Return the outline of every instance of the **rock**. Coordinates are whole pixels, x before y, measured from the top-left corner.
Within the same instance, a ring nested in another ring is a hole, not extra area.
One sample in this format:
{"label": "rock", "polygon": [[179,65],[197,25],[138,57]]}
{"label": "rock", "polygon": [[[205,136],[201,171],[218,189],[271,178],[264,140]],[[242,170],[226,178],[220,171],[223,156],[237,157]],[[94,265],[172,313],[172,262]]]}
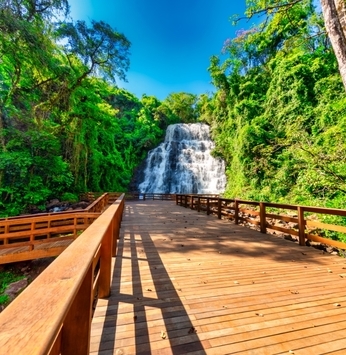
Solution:
{"label": "rock", "polygon": [[291,235],[288,234],[285,234],[284,237],[285,240],[294,241],[295,241],[295,237],[294,239]]}
{"label": "rock", "polygon": [[319,250],[326,251],[326,249],[324,245],[317,243],[316,244],[312,244],[312,248],[313,246],[314,248]]}
{"label": "rock", "polygon": [[5,291],[4,294],[8,295],[11,302],[28,284],[28,281],[25,277],[24,279],[14,282],[9,285],[8,286]]}
{"label": "rock", "polygon": [[82,201],[75,203],[71,205],[71,208],[74,209],[86,209],[84,208],[88,207],[89,203],[85,201]]}
{"label": "rock", "polygon": [[38,206],[32,205],[29,207],[29,213],[31,214],[35,214],[42,213],[42,210],[37,207]]}
{"label": "rock", "polygon": [[60,201],[57,199],[52,199],[52,201],[51,199],[47,205],[46,204],[46,209],[48,210],[56,206],[57,205],[59,205]]}
{"label": "rock", "polygon": [[337,255],[338,254],[338,250],[335,248],[330,246],[326,246],[325,249],[327,252],[333,254],[335,251]]}

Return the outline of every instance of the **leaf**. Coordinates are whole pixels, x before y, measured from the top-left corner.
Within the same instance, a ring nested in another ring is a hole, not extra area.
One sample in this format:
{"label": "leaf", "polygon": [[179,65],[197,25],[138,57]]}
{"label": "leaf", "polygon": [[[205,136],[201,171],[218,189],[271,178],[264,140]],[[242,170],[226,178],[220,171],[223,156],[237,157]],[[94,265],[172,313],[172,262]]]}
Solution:
{"label": "leaf", "polygon": [[166,332],[162,331],[161,332],[161,337],[162,339],[166,339],[167,335],[166,337]]}

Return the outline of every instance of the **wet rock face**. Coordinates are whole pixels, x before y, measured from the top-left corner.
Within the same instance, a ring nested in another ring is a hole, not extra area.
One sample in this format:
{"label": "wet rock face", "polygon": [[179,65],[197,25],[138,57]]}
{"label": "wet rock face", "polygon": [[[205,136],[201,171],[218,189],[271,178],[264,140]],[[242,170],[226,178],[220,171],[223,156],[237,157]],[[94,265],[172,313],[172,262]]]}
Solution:
{"label": "wet rock face", "polygon": [[129,185],[129,191],[138,191],[139,189],[139,184],[145,179],[145,175],[146,161],[144,160],[135,170],[131,181]]}
{"label": "wet rock face", "polygon": [[28,285],[28,281],[25,277],[24,279],[11,283],[6,289],[4,293],[5,294],[8,296],[9,296],[9,301],[11,301]]}
{"label": "wet rock face", "polygon": [[219,193],[224,191],[226,182],[225,169],[225,165],[223,161],[212,157],[211,152],[214,148],[214,144],[210,137],[209,126],[204,124],[177,124],[171,125],[167,128],[165,141],[156,148],[149,152],[146,162],[143,177],[138,185],[138,190],[143,193]]}

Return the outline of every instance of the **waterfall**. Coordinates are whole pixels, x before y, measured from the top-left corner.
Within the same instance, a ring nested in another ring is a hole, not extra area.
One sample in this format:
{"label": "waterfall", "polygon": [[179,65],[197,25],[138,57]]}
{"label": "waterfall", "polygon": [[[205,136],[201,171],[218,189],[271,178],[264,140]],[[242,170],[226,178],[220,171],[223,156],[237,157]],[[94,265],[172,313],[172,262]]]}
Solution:
{"label": "waterfall", "polygon": [[150,151],[146,160],[146,167],[144,173],[144,181],[138,185],[141,193],[186,193],[215,194],[223,192],[226,184],[225,165],[221,159],[217,159],[211,156],[210,152],[215,146],[210,137],[209,126],[205,124],[195,123],[197,124],[176,124],[168,126],[166,133],[165,141],[156,148]]}

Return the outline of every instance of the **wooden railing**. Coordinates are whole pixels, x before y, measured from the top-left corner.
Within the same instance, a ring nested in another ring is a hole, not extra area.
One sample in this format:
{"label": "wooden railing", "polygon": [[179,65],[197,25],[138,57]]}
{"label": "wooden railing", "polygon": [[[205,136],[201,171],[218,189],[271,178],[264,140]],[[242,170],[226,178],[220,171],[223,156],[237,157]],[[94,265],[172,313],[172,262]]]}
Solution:
{"label": "wooden railing", "polygon": [[116,192],[109,192],[105,193],[101,192],[86,192],[88,193],[84,193],[80,194],[80,200],[82,200],[92,202],[96,200],[97,200],[104,195],[107,195],[108,203],[108,204],[112,204],[113,203],[120,197],[122,193]]}
{"label": "wooden railing", "polygon": [[2,221],[15,220],[30,219],[33,217],[54,216],[61,214],[79,213],[82,212],[102,212],[105,207],[109,202],[110,197],[110,193],[102,193],[97,199],[90,201],[92,203],[84,209],[79,209],[68,211],[52,212],[38,213],[33,215],[33,214],[22,215],[3,218],[0,218],[0,227]]}
{"label": "wooden railing", "polygon": [[6,218],[0,220],[0,265],[8,263],[35,259],[58,255],[84,230],[97,218],[105,208],[108,202],[108,193],[105,193],[83,210],[40,214]]}
{"label": "wooden railing", "polygon": [[[346,227],[342,225],[337,225],[319,222],[315,215],[329,215],[346,217],[346,210],[284,204],[249,201],[237,199],[227,199],[214,196],[177,194],[175,204],[200,211],[204,211],[208,214],[216,214],[220,220],[222,217],[234,220],[235,224],[247,223],[253,226],[257,226],[262,233],[266,233],[268,229],[285,233],[298,237],[300,245],[306,245],[306,240],[324,244],[341,249],[346,249],[346,243],[320,236],[321,231],[330,231],[346,234]],[[282,211],[283,209],[285,213],[272,212],[274,211]],[[282,226],[278,225],[278,221],[283,222]],[[311,218],[312,213],[315,218]],[[268,212],[269,208],[272,211]]]}
{"label": "wooden railing", "polygon": [[25,218],[21,220],[20,219],[3,221],[0,222],[0,264],[29,260],[58,255],[69,245],[71,241],[75,240],[80,232],[86,229],[95,219],[99,217],[100,213],[86,212],[74,213],[35,217],[31,217],[30,220]]}
{"label": "wooden railing", "polygon": [[0,348],[2,354],[21,355],[25,354],[76,355],[89,354],[90,334],[93,304],[97,297],[104,298],[110,296],[111,270],[111,259],[115,254],[121,219],[124,206],[124,194],[116,201],[51,264],[0,314]]}
{"label": "wooden railing", "polygon": [[126,199],[129,200],[175,200],[175,194],[154,193],[145,193],[133,192],[129,192],[131,193],[126,193]]}

